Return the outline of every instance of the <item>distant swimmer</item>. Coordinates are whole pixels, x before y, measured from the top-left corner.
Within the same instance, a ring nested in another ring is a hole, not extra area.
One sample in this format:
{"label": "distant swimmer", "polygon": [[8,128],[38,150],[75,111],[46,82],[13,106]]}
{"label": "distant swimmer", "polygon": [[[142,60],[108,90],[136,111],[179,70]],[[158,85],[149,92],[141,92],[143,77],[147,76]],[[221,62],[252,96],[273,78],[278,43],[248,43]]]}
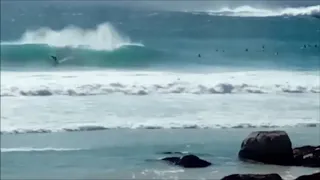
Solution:
{"label": "distant swimmer", "polygon": [[56,66],[57,65],[59,64],[59,61],[58,61],[56,56],[51,56],[51,57],[54,61]]}
{"label": "distant swimmer", "polygon": [[198,54],[199,59],[201,56],[201,54]]}

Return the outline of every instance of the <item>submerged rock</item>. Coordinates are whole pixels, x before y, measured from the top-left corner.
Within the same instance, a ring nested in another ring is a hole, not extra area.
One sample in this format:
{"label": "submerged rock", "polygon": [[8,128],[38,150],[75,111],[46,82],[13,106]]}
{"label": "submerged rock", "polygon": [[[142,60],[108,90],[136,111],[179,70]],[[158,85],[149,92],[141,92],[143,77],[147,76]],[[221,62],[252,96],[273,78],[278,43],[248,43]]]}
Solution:
{"label": "submerged rock", "polygon": [[[294,164],[298,166],[313,167],[320,167],[320,146],[301,146],[303,147],[298,147],[293,149],[294,163]],[[320,180],[320,178],[318,179]]]}
{"label": "submerged rock", "polygon": [[241,148],[238,154],[239,158],[243,160],[251,160],[268,164],[285,165],[293,165],[293,156],[292,145],[291,141],[289,137],[285,131],[257,131],[252,133],[241,143]]}
{"label": "submerged rock", "polygon": [[319,173],[315,173],[310,175],[304,175],[297,178],[294,180],[320,180],[320,171]]}
{"label": "submerged rock", "polygon": [[178,157],[167,157],[162,159],[162,160],[170,163],[174,165],[180,166],[186,168],[202,168],[207,167],[213,164],[200,158],[194,155],[184,155],[186,156]]}
{"label": "submerged rock", "polygon": [[275,174],[231,174],[233,175],[226,176],[221,179],[222,180],[281,180],[283,179],[279,176],[281,175]]}

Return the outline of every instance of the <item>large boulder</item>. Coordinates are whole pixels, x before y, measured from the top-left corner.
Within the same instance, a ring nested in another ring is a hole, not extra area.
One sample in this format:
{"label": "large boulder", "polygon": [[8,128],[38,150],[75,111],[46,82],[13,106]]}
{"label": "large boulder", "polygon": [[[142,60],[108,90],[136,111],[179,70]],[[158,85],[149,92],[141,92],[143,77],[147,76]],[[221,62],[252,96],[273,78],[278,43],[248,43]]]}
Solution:
{"label": "large boulder", "polygon": [[293,157],[292,144],[290,139],[286,132],[282,131],[257,131],[252,133],[241,143],[241,148],[238,154],[239,158],[243,160],[251,160],[260,162],[268,164],[283,165],[293,165]]}
{"label": "large boulder", "polygon": [[279,176],[281,175],[275,174],[231,174],[233,175],[226,176],[221,179],[222,180],[281,180],[283,179]]}
{"label": "large boulder", "polygon": [[319,180],[320,178],[320,171],[319,173],[315,173],[310,175],[304,175],[297,178],[294,180]]}
{"label": "large boulder", "polygon": [[207,167],[213,164],[209,162],[201,159],[198,157],[194,155],[186,155],[182,157],[169,157],[163,158],[161,159],[172,164],[186,168],[202,168]]}
{"label": "large boulder", "polygon": [[298,166],[315,167],[320,167],[320,146],[301,146],[303,147],[298,147],[293,149],[294,163],[294,164]]}

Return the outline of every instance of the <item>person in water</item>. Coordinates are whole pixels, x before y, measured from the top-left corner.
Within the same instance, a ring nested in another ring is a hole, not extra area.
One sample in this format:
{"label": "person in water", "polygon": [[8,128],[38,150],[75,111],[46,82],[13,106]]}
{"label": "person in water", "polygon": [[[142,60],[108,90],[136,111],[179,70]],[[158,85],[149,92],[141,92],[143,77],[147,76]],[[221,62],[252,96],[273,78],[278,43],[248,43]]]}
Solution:
{"label": "person in water", "polygon": [[51,56],[51,57],[54,61],[56,66],[57,65],[59,64],[59,61],[58,61],[56,56]]}

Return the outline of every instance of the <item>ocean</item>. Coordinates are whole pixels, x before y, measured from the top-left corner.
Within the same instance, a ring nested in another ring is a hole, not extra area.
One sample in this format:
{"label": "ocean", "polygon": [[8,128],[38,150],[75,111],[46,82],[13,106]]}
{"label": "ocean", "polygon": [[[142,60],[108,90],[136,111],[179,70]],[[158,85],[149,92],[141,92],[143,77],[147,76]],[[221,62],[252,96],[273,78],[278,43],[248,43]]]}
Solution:
{"label": "ocean", "polygon": [[[126,2],[102,1],[1,1],[1,179],[215,179],[234,173],[278,173],[285,179],[292,179],[298,176],[320,171],[316,168],[286,167],[241,162],[237,156],[242,141],[251,131],[266,130],[285,130],[289,135],[294,147],[305,145],[320,145],[320,5],[319,1],[273,1],[269,3],[261,0],[254,3],[228,1],[130,1]],[[213,163],[211,167],[200,169],[186,169],[169,165],[158,160],[166,156],[164,152],[192,153]],[[56,56],[59,63],[55,63],[51,56]]]}

